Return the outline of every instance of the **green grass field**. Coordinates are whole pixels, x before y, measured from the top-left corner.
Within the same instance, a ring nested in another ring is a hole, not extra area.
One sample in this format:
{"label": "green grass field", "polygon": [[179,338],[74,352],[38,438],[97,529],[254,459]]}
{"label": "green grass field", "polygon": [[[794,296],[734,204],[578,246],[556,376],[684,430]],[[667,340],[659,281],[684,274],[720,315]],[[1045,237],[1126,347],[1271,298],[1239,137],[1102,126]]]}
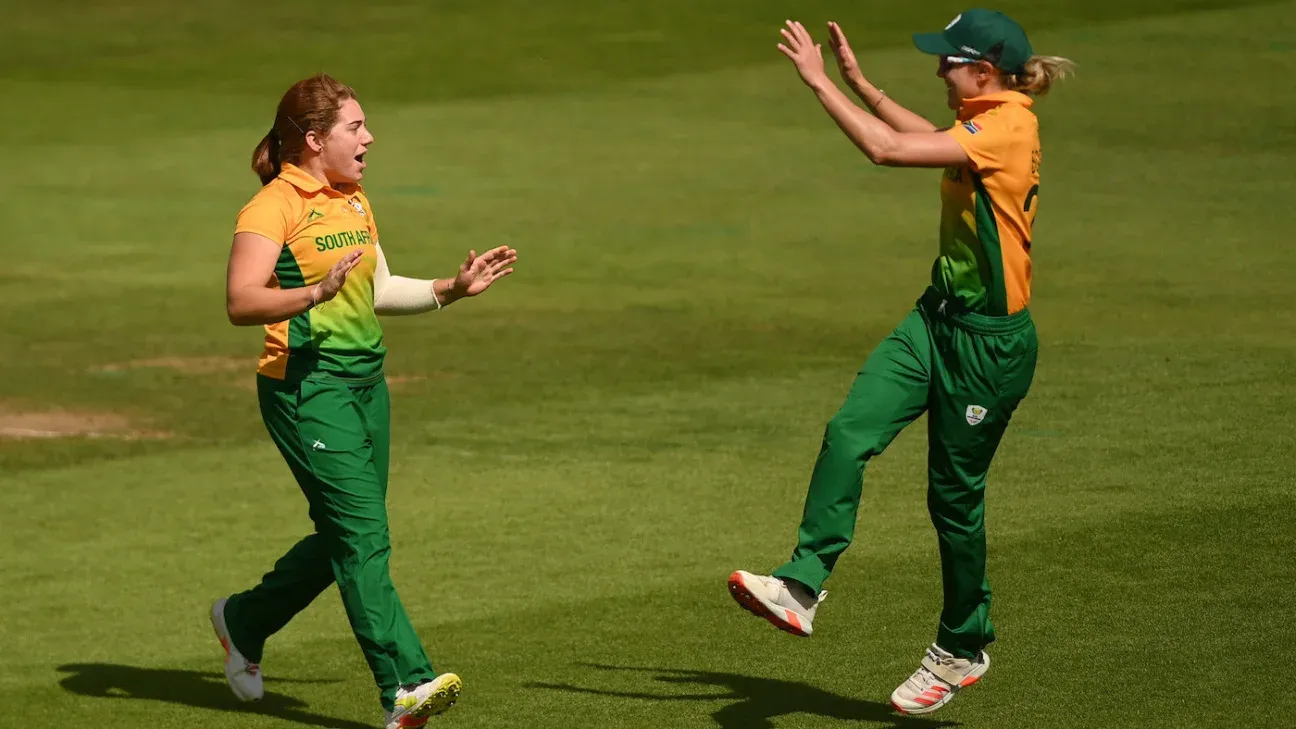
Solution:
{"label": "green grass field", "polygon": [[940,598],[936,545],[925,508],[925,436],[919,423],[869,468],[856,543],[840,563],[811,641],[793,640],[736,608],[724,589],[731,569],[771,570],[790,552],[818,437],[864,358],[922,293],[935,249],[938,172],[873,169],[840,134],[775,49],[778,25],[791,13],[817,30],[831,17],[846,26],[868,75],[913,109],[946,118],[933,61],[909,48],[909,32],[939,28],[962,7],[944,2],[732,2],[572,3],[490,0],[299,6],[246,0],[205,4],[48,0],[8,12],[0,32],[0,81],[8,149],[0,285],[0,418],[61,411],[64,421],[112,412],[149,437],[0,438],[0,727],[378,727],[376,692],[332,591],[269,643],[267,700],[247,710],[226,689],[205,612],[213,598],[248,586],[309,527],[304,502],[260,424],[251,387],[259,331],[230,327],[223,312],[223,272],[235,213],[257,188],[246,162],[289,83],[323,69],[358,87],[377,138],[366,180],[394,271],[425,277],[449,273],[469,247],[517,246],[519,271],[487,296],[429,316],[386,321],[395,406],[391,506],[395,579],[438,668],[463,675],[466,695],[435,727],[788,729],[818,727],[1282,727],[1296,724],[1283,658],[1296,635],[1296,511],[1292,473],[1296,420],[1296,271],[1282,214],[1296,194],[1296,2],[1249,4],[1224,0],[1005,0],[1041,51],[1075,58],[1082,73],[1041,103],[1044,178],[1035,244],[1035,310],[1042,346],[1038,375],[990,474],[989,533],[998,640],[988,678],[930,719],[903,719],[885,705],[934,635]]}

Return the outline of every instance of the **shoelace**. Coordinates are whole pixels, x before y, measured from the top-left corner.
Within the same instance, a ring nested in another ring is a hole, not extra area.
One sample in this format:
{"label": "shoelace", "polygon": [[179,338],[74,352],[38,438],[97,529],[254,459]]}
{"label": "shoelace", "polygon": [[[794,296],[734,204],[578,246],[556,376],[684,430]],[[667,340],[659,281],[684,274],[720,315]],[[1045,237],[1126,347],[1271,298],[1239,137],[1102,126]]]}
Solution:
{"label": "shoelace", "polygon": [[924,666],[922,666],[908,679],[907,683],[914,692],[920,694],[924,692],[936,683],[943,683],[943,681]]}
{"label": "shoelace", "polygon": [[[910,678],[907,682],[914,691],[920,694],[928,689],[933,685],[937,683],[944,683],[944,681],[937,676],[925,666],[921,665]],[[926,656],[936,663],[949,663],[929,647],[926,652]]]}

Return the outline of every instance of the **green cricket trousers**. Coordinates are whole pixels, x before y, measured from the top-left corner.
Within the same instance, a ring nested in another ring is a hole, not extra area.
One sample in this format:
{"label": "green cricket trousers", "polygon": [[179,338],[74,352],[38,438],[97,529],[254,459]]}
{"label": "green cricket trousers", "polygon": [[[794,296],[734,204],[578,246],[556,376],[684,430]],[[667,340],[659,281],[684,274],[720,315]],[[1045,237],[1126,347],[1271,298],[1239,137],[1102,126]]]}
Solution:
{"label": "green cricket trousers", "polygon": [[389,574],[390,539],[386,507],[389,455],[389,394],[384,376],[355,381],[315,374],[299,382],[281,381],[258,375],[258,394],[263,421],[306,497],[315,530],[290,549],[256,587],[230,597],[224,614],[234,645],[249,661],[260,662],[266,639],[281,629],[330,585],[337,584],[348,620],[378,685],[383,706],[391,711],[398,686],[436,677],[430,662],[402,605]]}
{"label": "green cricket trousers", "polygon": [[984,496],[988,468],[1014,411],[1027,392],[1034,374],[1038,345],[1034,324],[1025,310],[1004,318],[971,313],[929,288],[906,319],[874,350],[858,374],[844,403],[828,424],[811,479],[793,559],[774,572],[775,576],[796,581],[817,593],[853,537],[866,462],[884,451],[899,432],[926,411],[928,415],[928,509],[939,540],[944,599],[936,643],[958,657],[973,658],[995,638],[989,615],[991,593],[986,576]]}

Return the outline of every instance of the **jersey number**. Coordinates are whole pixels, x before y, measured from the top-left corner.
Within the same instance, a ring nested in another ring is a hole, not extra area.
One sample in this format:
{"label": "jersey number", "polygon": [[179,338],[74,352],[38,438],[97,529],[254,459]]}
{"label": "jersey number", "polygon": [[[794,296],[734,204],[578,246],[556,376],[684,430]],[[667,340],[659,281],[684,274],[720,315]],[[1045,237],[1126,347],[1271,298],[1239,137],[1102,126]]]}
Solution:
{"label": "jersey number", "polygon": [[1025,200],[1024,211],[1029,213],[1031,210],[1032,204],[1038,195],[1039,185],[1035,184],[1030,190]]}

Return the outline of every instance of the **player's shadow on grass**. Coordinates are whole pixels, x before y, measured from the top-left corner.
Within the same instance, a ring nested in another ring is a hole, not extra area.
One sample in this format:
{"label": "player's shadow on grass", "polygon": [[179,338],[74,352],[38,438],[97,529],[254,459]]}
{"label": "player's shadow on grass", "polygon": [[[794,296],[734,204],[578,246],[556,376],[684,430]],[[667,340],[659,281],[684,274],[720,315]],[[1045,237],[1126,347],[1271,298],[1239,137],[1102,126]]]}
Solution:
{"label": "player's shadow on grass", "polygon": [[[151,700],[200,708],[262,714],[305,725],[333,729],[372,729],[372,725],[328,717],[310,713],[305,701],[268,690],[261,701],[252,703],[239,702],[230,691],[222,673],[148,668],[109,664],[68,664],[57,667],[60,672],[69,674],[59,681],[64,690],[83,696],[116,699]],[[267,683],[330,683],[323,680],[267,679]]]}
{"label": "player's shadow on grass", "polygon": [[596,689],[567,684],[531,683],[527,687],[624,698],[671,702],[694,701],[734,701],[710,715],[721,729],[774,729],[773,718],[793,714],[804,714],[848,721],[867,721],[898,729],[931,729],[960,726],[956,723],[899,715],[888,703],[845,697],[803,683],[735,674],[686,670],[627,667],[585,664],[596,669],[660,674],[652,679],[660,684],[691,686],[713,686],[724,690],[705,693],[633,692]]}

